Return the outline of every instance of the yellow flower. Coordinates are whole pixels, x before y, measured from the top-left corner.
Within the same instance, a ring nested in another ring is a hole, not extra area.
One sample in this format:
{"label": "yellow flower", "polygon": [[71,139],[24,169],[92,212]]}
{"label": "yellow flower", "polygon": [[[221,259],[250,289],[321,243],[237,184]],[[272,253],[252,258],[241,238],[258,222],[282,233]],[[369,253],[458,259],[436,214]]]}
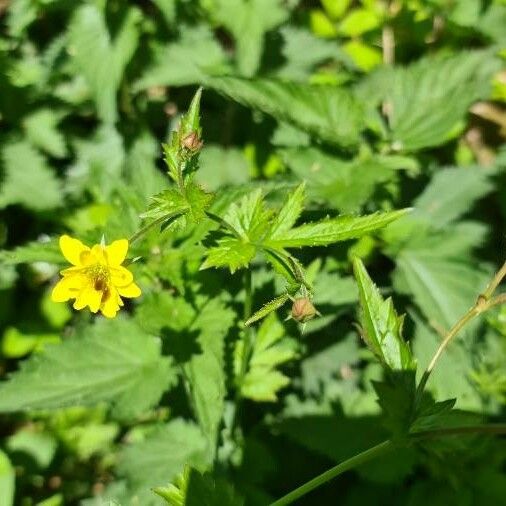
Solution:
{"label": "yellow flower", "polygon": [[134,298],[140,296],[141,290],[133,281],[133,276],[131,272],[121,265],[125,259],[128,249],[128,240],[124,239],[114,241],[108,246],[98,244],[90,248],[77,239],[72,238],[67,235],[62,235],[59,241],[60,248],[64,256],[73,266],[61,271],[63,278],[54,286],[51,297],[54,302],[64,302],[75,298],[73,306],[76,310],[84,309],[88,306],[93,313],[101,311],[103,315],[109,318],[115,317],[117,312],[123,304],[121,297]]}

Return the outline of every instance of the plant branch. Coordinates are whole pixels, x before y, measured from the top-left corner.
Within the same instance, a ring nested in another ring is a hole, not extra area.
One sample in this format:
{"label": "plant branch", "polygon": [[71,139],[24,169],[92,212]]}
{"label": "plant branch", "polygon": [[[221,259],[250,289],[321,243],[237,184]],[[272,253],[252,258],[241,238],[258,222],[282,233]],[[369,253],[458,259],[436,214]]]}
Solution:
{"label": "plant branch", "polygon": [[343,473],[375,458],[391,450],[395,446],[389,439],[379,444],[354,456],[335,466],[309,481],[271,504],[270,506],[284,506],[292,503],[299,498],[311,491]]}
{"label": "plant branch", "polygon": [[152,228],[163,223],[164,222],[172,218],[173,219],[179,216],[184,213],[177,213],[170,216],[165,215],[149,223],[140,229],[132,235],[129,239],[130,245],[138,239]]}
{"label": "plant branch", "polygon": [[432,371],[443,352],[455,336],[471,321],[480,314],[497,305],[506,303],[506,294],[501,294],[495,297],[492,297],[495,291],[506,275],[506,261],[492,279],[483,293],[479,295],[475,303],[459,320],[447,333],[437,349],[421,379],[417,389],[417,400],[419,400]]}
{"label": "plant branch", "polygon": [[[391,440],[387,440],[342,462],[302,485],[269,505],[272,506],[284,506],[292,503],[301,497],[343,473],[359,466],[394,449],[396,445]],[[479,425],[456,427],[446,427],[411,433],[405,443],[421,440],[470,434],[487,434],[491,435],[502,434],[506,434],[506,424],[483,424]]]}

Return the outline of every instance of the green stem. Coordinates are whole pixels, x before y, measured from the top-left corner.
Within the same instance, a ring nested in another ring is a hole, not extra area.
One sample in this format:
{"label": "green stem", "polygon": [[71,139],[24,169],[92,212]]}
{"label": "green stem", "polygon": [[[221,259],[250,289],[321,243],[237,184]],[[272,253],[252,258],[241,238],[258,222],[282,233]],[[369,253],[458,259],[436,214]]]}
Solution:
{"label": "green stem", "polygon": [[[347,471],[355,468],[393,449],[395,446],[391,440],[387,440],[359,454],[352,457],[328,470],[316,477],[269,505],[271,506],[284,506],[292,503],[301,497],[343,473]],[[412,433],[406,441],[407,444],[421,440],[469,434],[475,434],[479,433],[492,435],[499,434],[506,434],[506,424],[501,424],[485,424],[469,426],[455,427],[446,427]]]}
{"label": "green stem", "polygon": [[131,244],[138,239],[152,228],[163,223],[163,222],[175,219],[183,214],[183,212],[176,212],[178,213],[168,214],[163,216],[149,223],[140,229],[132,235],[129,239],[129,243]]}
{"label": "green stem", "polygon": [[134,242],[147,232],[153,227],[159,224],[160,224],[167,219],[167,216],[163,216],[149,223],[140,229],[136,232],[130,237],[129,242],[131,244]]}
{"label": "green stem", "polygon": [[[244,327],[244,338],[243,349],[240,372],[239,373],[238,381],[239,395],[245,374],[246,376],[249,361],[252,350],[252,329],[249,327]],[[244,284],[245,294],[243,316],[245,323],[252,316],[252,300],[253,296],[252,289],[252,273],[250,269],[246,269],[244,276]]]}
{"label": "green stem", "polygon": [[[234,409],[232,417],[231,430],[231,434],[233,434],[238,421],[240,408],[241,408],[241,390],[244,379],[247,372],[248,365],[252,351],[252,331],[251,327],[240,326],[243,328],[243,334],[244,338],[243,343],[243,350],[240,367],[237,378],[234,405]],[[250,269],[246,269],[244,275],[244,285],[245,295],[243,309],[244,322],[248,321],[252,314],[253,297],[252,278],[252,273]]]}
{"label": "green stem", "polygon": [[387,440],[359,454],[352,457],[328,470],[299,487],[271,504],[270,506],[284,506],[292,503],[296,500],[341,474],[375,458],[385,453],[395,447],[391,440]]}

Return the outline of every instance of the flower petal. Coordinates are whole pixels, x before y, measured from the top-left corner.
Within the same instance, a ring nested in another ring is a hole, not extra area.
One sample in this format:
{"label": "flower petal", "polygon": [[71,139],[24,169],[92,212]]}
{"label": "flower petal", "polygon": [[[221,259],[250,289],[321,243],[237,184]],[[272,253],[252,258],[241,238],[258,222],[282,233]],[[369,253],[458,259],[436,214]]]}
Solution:
{"label": "flower petal", "polygon": [[122,297],[131,298],[135,298],[140,296],[141,294],[141,290],[138,285],[137,285],[133,282],[128,285],[124,287],[119,287],[117,288],[118,292]]}
{"label": "flower petal", "polygon": [[80,241],[67,235],[62,235],[59,240],[59,245],[62,252],[65,258],[72,264],[77,266],[81,265],[83,260],[87,255],[90,250],[90,248],[86,246]]}
{"label": "flower petal", "polygon": [[125,287],[129,285],[133,282],[133,274],[127,269],[123,267],[119,266],[120,267],[114,267],[110,269],[111,279],[112,283],[117,287]]}
{"label": "flower petal", "polygon": [[129,244],[127,239],[122,239],[112,242],[110,245],[106,247],[107,258],[110,265],[115,266],[119,266],[122,264],[126,257],[129,245]]}
{"label": "flower petal", "polygon": [[105,317],[110,318],[114,318],[119,310],[121,304],[122,306],[121,300],[115,288],[111,287],[108,297],[103,301],[100,307],[100,310]]}
{"label": "flower petal", "polygon": [[51,299],[55,302],[64,302],[70,299],[75,298],[78,296],[84,284],[86,284],[86,280],[83,276],[74,274],[65,277],[58,282],[54,287],[51,294]]}
{"label": "flower petal", "polygon": [[94,288],[93,285],[89,284],[82,289],[73,305],[74,309],[79,310],[89,306],[90,310],[95,313],[99,310],[101,303],[102,296],[102,292]]}

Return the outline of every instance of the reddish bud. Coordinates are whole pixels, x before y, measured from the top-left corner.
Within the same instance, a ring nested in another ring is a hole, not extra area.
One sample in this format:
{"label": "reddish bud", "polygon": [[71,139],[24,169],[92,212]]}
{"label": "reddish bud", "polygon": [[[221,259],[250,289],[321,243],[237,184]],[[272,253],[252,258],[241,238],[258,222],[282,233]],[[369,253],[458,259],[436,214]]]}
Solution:
{"label": "reddish bud", "polygon": [[294,300],[292,307],[291,314],[293,319],[299,322],[304,323],[314,318],[317,313],[317,310],[308,298],[298,298]]}
{"label": "reddish bud", "polygon": [[199,139],[199,137],[197,133],[196,132],[192,132],[186,136],[182,139],[182,146],[191,151],[197,151],[201,149],[203,145],[203,141]]}

